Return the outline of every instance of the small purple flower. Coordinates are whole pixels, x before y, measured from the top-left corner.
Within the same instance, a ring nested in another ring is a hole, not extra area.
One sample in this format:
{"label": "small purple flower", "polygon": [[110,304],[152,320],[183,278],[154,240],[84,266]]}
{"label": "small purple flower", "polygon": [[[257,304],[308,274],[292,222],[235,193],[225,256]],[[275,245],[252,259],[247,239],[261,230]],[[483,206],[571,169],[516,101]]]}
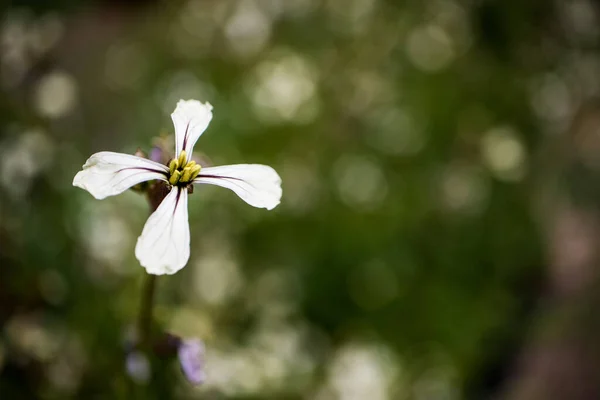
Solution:
{"label": "small purple flower", "polygon": [[149,159],[156,162],[161,163],[163,163],[163,150],[160,146],[155,146],[151,148]]}
{"label": "small purple flower", "polygon": [[188,381],[195,385],[202,384],[206,379],[206,374],[204,368],[205,362],[204,358],[205,352],[205,347],[203,342],[200,339],[193,338],[189,339],[182,339],[179,345],[178,352],[178,356],[181,368]]}

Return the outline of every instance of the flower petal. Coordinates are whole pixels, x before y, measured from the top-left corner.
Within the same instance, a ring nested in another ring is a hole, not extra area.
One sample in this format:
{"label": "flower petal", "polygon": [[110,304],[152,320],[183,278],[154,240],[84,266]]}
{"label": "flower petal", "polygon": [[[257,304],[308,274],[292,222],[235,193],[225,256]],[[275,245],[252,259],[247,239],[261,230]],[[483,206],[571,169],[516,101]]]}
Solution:
{"label": "flower petal", "polygon": [[205,364],[204,358],[205,352],[204,343],[199,339],[191,338],[193,339],[183,339],[178,349],[178,356],[181,368],[189,382],[196,385],[203,383],[206,379]]}
{"label": "flower petal", "polygon": [[169,169],[165,166],[150,160],[131,155],[111,152],[100,152],[92,155],[83,166],[83,170],[77,173],[73,181],[73,185],[89,191],[96,199],[102,199],[106,197],[119,194],[131,187],[142,182],[156,179],[166,181],[166,176]]}
{"label": "flower petal", "polygon": [[196,100],[180,100],[177,104],[175,111],[171,115],[175,130],[176,142],[176,158],[182,150],[185,150],[189,159],[193,150],[194,145],[198,139],[206,129],[212,118],[212,106],[208,102],[204,104]]}
{"label": "flower petal", "polygon": [[224,166],[203,168],[200,174],[194,181],[194,183],[206,183],[221,186],[232,190],[243,200],[254,207],[263,208],[270,210],[278,205],[282,196],[281,179],[275,170],[269,166],[257,164],[240,164]]}
{"label": "flower petal", "polygon": [[187,206],[188,198],[187,189],[174,187],[164,199],[156,210],[148,219],[141,234],[138,239],[135,251],[136,257],[149,274],[159,275],[166,274],[174,274],[185,266],[189,258],[190,252],[190,237]]}

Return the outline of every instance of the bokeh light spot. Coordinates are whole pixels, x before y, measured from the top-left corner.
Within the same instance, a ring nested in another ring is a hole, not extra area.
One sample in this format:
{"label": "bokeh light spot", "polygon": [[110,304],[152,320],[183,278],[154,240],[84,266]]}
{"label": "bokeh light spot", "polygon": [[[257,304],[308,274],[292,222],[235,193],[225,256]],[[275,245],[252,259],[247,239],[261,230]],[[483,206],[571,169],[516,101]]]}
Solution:
{"label": "bokeh light spot", "polygon": [[490,170],[500,179],[510,181],[519,180],[523,178],[526,171],[526,153],[523,145],[519,139],[518,135],[515,130],[509,127],[496,127],[485,133],[481,144],[484,161]]}
{"label": "bokeh light spot", "polygon": [[15,198],[21,197],[27,193],[30,188],[33,178],[38,174],[46,170],[53,161],[55,150],[55,146],[53,142],[43,130],[36,128],[22,132],[16,139],[7,138],[0,144],[0,177],[2,185],[8,194]]}
{"label": "bokeh light spot", "polygon": [[56,71],[42,77],[36,89],[34,98],[36,108],[41,115],[50,118],[58,118],[70,113],[76,104],[77,98],[77,84],[74,78],[70,74],[60,71]]}
{"label": "bokeh light spot", "polygon": [[446,167],[442,175],[441,183],[443,206],[450,210],[468,214],[477,214],[483,210],[487,203],[489,192],[489,183],[486,175],[481,169],[475,166],[462,163],[456,163]]}
{"label": "bokeh light spot", "polygon": [[201,257],[196,261],[196,266],[194,270],[194,290],[198,297],[207,303],[213,305],[221,305],[230,299],[238,293],[244,281],[237,262],[226,252],[212,252]]}
{"label": "bokeh light spot", "polygon": [[138,266],[134,266],[124,261],[133,247],[133,239],[129,224],[107,204],[100,205],[93,198],[89,200],[82,209],[80,220],[80,226],[81,236],[91,256],[95,259],[102,262],[106,267],[109,267],[111,272],[119,274],[130,274],[139,271]]}
{"label": "bokeh light spot", "polygon": [[337,351],[329,369],[329,385],[338,400],[362,400],[366,399],[375,400],[391,400],[392,388],[400,373],[399,362],[390,349],[380,344],[357,344],[351,343],[342,347]]}
{"label": "bokeh light spot", "polygon": [[374,161],[366,157],[360,156],[343,156],[334,164],[334,174],[336,181],[339,196],[343,202],[352,207],[365,210],[372,210],[378,207],[383,201],[387,194],[387,181],[380,166]]}
{"label": "bokeh light spot", "polygon": [[405,111],[401,109],[390,109],[377,111],[370,117],[373,127],[368,134],[367,138],[367,142],[382,153],[392,155],[410,155],[418,153],[425,145],[426,139],[424,130],[418,126],[413,117]]}
{"label": "bokeh light spot", "polygon": [[306,59],[294,54],[288,54],[259,64],[255,72],[253,79],[249,84],[249,89],[255,112],[262,121],[273,123],[280,123],[289,121],[299,123],[308,123],[316,117],[319,110],[319,103],[316,97],[316,89],[315,84],[316,76],[313,68]]}
{"label": "bokeh light spot", "polygon": [[409,58],[417,68],[421,69],[428,72],[437,72],[447,67],[454,59],[455,53],[452,41],[449,35],[440,27],[436,25],[428,25],[415,28],[408,36],[407,46],[407,50]]}
{"label": "bokeh light spot", "polygon": [[108,85],[116,89],[134,89],[140,84],[141,80],[146,72],[147,61],[145,55],[140,46],[132,42],[133,43],[120,43],[112,45],[108,50],[106,56],[105,74]]}
{"label": "bokeh light spot", "polygon": [[229,45],[235,54],[241,57],[246,57],[257,53],[266,45],[269,39],[271,30],[271,21],[269,15],[262,11],[262,10],[254,0],[242,0],[238,4],[233,13],[228,20],[225,26],[225,34],[228,40]]}
{"label": "bokeh light spot", "polygon": [[531,92],[531,100],[534,111],[542,121],[547,122],[558,127],[564,127],[572,111],[571,96],[567,83],[559,76],[555,74],[547,74],[535,80],[532,85]]}
{"label": "bokeh light spot", "polygon": [[294,213],[303,214],[313,209],[318,204],[320,193],[320,183],[313,166],[306,162],[307,160],[302,161],[292,160],[288,160],[284,165],[282,172],[282,179],[286,184],[285,202],[282,203],[282,206],[288,208]]}

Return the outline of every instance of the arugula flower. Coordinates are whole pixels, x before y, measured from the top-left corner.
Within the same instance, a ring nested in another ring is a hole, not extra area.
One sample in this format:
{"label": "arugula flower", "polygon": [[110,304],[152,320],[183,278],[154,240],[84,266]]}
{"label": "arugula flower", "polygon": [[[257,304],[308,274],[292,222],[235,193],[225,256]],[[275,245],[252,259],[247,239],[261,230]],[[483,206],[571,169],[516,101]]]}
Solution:
{"label": "arugula flower", "polygon": [[208,126],[212,118],[212,106],[208,103],[202,103],[196,100],[180,100],[171,116],[174,124],[176,141],[175,157],[166,165],[137,156],[112,152],[101,152],[93,154],[86,162],[74,178],[73,185],[89,191],[97,200],[119,194],[140,183],[153,180],[162,181],[168,192],[156,210],[150,215],[137,242],[135,255],[147,272],[155,275],[174,274],[187,264],[190,254],[190,236],[187,205],[188,201],[188,189],[195,184],[212,184],[230,189],[251,206],[271,210],[279,204],[282,193],[281,179],[275,170],[269,166],[257,164],[240,164],[203,168],[191,159],[194,145]]}

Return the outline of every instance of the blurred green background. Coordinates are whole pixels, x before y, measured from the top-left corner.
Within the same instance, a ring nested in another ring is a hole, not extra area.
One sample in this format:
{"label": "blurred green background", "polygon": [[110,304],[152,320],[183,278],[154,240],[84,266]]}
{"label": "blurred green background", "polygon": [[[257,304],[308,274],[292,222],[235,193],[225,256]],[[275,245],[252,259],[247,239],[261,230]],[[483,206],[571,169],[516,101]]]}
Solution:
{"label": "blurred green background", "polygon": [[[0,5],[0,399],[313,399],[317,400],[580,399],[600,399],[600,331],[598,278],[600,225],[600,6],[598,1],[388,0],[296,0],[48,1],[22,0]],[[155,318],[169,332],[206,341],[206,383],[198,388],[188,384],[174,359],[147,364],[140,353],[133,371],[126,368],[127,347],[138,315],[144,273],[132,251],[149,212],[144,197],[132,191],[100,201],[70,183],[89,155],[102,150],[132,153],[139,147],[148,152],[159,136],[174,132],[169,115],[180,98],[208,101],[214,106],[214,120],[195,148],[215,165],[251,162],[271,165],[283,176],[283,203],[273,211],[251,208],[226,189],[198,186],[189,201],[192,247],[190,263],[178,274],[157,279]]]}

